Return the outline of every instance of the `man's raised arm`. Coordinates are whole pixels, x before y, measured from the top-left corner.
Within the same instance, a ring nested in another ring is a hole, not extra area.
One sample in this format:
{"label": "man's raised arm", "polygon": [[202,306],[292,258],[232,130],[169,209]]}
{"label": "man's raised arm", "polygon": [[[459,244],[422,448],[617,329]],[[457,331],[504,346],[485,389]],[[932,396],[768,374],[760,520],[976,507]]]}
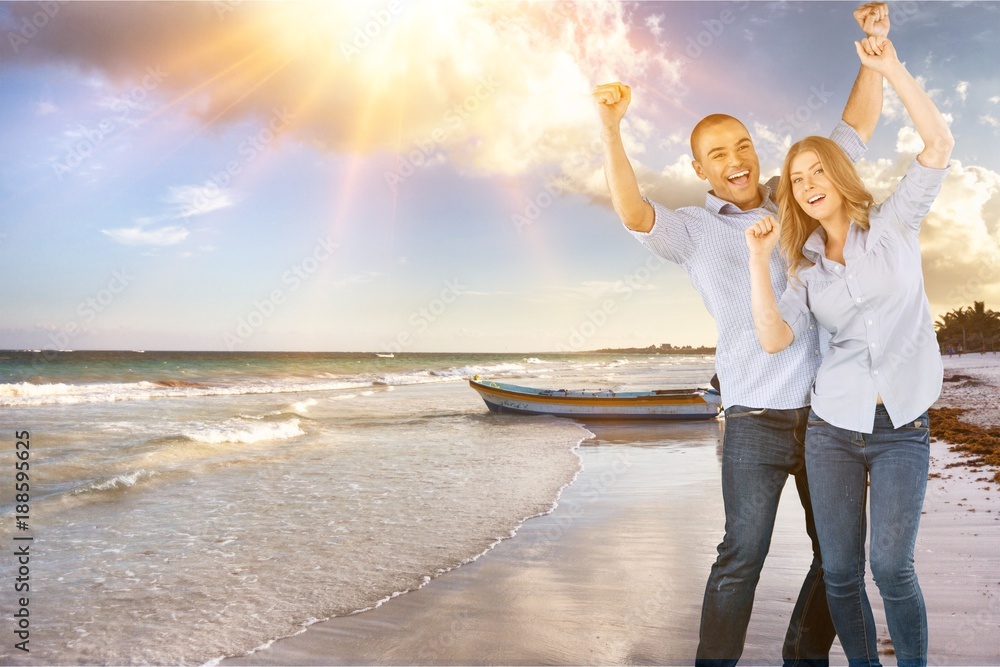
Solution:
{"label": "man's raised arm", "polygon": [[[881,113],[883,98],[883,76],[862,64],[853,86],[842,116],[843,121],[855,129],[863,142],[867,143],[871,138]],[[873,2],[862,5],[855,10],[854,17],[869,39],[888,36],[890,24],[887,4]]]}
{"label": "man's raised arm", "polygon": [[631,98],[630,86],[618,82],[596,86],[592,94],[601,120],[601,137],[604,148],[604,168],[614,210],[628,229],[641,232],[648,232],[654,227],[655,215],[652,206],[642,198],[633,169],[625,151],[620,130],[620,124]]}

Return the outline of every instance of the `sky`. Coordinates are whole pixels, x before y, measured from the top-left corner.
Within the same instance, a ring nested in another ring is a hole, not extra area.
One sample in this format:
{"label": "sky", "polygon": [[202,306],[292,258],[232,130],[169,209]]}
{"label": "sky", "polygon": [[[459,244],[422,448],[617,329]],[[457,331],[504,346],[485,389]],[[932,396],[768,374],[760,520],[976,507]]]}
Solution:
{"label": "sky", "polygon": [[[715,325],[682,269],[657,259],[627,232],[609,205],[591,90],[595,84],[623,80],[634,90],[622,132],[643,193],[667,206],[701,205],[708,187],[690,168],[689,132],[703,115],[726,112],[743,120],[754,138],[764,178],[776,173],[788,145],[806,134],[828,134],[838,120],[857,71],[855,2],[546,2],[391,0],[268,3],[221,1],[172,3],[5,3],[0,12],[0,349],[279,350],[405,352],[540,352],[655,345],[715,345]],[[891,34],[899,55],[945,113],[956,139],[951,171],[921,233],[925,280],[933,315],[980,300],[1000,309],[1000,47],[993,34],[1000,23],[1000,2],[890,2]],[[859,171],[878,201],[887,196],[920,149],[919,141],[898,98],[888,89],[881,119]]]}

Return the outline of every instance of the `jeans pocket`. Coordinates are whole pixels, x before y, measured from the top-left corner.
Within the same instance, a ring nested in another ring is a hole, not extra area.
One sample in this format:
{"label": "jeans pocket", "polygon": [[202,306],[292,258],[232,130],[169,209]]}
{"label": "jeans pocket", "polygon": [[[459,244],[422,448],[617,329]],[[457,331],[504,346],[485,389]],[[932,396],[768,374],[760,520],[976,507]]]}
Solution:
{"label": "jeans pocket", "polygon": [[807,426],[816,426],[825,425],[828,423],[821,418],[810,408],[807,419]]}
{"label": "jeans pocket", "polygon": [[930,423],[928,414],[926,411],[916,419],[900,426],[898,430],[903,430],[919,432],[929,432],[930,428]]}
{"label": "jeans pocket", "polygon": [[754,408],[738,405],[732,405],[725,412],[725,417],[728,419],[749,416],[760,416],[765,414],[769,410],[766,408]]}

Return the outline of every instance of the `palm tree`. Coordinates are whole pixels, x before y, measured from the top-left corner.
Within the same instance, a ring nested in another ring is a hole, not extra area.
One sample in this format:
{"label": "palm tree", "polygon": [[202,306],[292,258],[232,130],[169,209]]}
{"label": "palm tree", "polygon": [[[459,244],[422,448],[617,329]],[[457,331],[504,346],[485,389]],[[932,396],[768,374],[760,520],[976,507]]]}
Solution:
{"label": "palm tree", "polygon": [[973,308],[967,308],[966,313],[970,329],[979,336],[980,344],[980,349],[985,351],[987,339],[989,337],[991,345],[994,341],[998,328],[1000,328],[1000,313],[985,308],[985,302],[981,301],[976,301]]}
{"label": "palm tree", "polygon": [[996,339],[1000,331],[1000,313],[985,308],[985,301],[975,301],[973,307],[958,308],[943,314],[935,324],[938,336],[939,343],[943,345],[961,345],[961,349],[968,351],[970,343],[981,350],[985,350],[988,341],[991,349],[995,349]]}
{"label": "palm tree", "polygon": [[952,346],[960,345],[964,351],[967,339],[968,319],[965,308],[959,308],[945,313],[941,317],[935,324],[940,344]]}

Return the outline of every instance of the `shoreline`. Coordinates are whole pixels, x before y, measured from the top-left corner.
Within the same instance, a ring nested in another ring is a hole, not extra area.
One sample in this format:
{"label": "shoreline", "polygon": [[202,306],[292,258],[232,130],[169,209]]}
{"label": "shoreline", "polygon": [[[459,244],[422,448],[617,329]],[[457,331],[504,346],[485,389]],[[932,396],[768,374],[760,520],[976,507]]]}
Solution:
{"label": "shoreline", "polygon": [[584,435],[568,450],[577,457],[577,467],[572,477],[559,488],[549,508],[540,512],[524,517],[511,529],[507,535],[498,537],[481,552],[464,560],[457,564],[440,570],[433,575],[425,576],[418,586],[386,595],[368,607],[357,609],[346,614],[323,619],[315,619],[305,624],[295,633],[285,636],[272,639],[240,656],[220,656],[204,662],[205,667],[212,667],[223,663],[228,664],[230,660],[243,657],[250,657],[269,648],[276,643],[297,637],[308,631],[314,625],[331,621],[337,618],[347,618],[378,609],[384,604],[398,597],[421,590],[439,578],[459,568],[474,563],[489,553],[502,543],[515,537],[528,521],[550,514],[556,510],[565,490],[573,484],[584,469],[583,460],[578,451],[583,443],[594,437],[593,432]]}
{"label": "shoreline", "polygon": [[[496,541],[482,556],[372,610],[324,620],[249,654],[220,660],[222,665],[321,664],[690,664],[696,648],[702,593],[724,522],[718,478],[722,422],[670,425],[586,427],[596,435],[574,448],[582,463],[571,483],[562,488],[552,510],[521,522],[511,538]],[[915,559],[928,608],[931,643],[929,662],[945,665],[1000,665],[1000,583],[996,574],[1000,551],[1000,513],[992,510],[1000,490],[979,469],[963,466],[964,453],[950,451],[951,443],[935,440],[931,443],[931,472]],[[772,547],[761,578],[741,665],[774,664],[779,658],[784,631],[810,553],[794,484],[787,485],[779,509]],[[946,362],[945,375],[968,371],[979,384],[946,388],[936,406],[978,400],[977,420],[996,418],[989,396],[1000,384],[1000,359],[970,360],[966,354],[961,365]],[[868,585],[885,663],[893,662],[881,600],[869,574]],[[839,645],[835,644],[830,663],[847,664]]]}
{"label": "shoreline", "polygon": [[[609,511],[626,508],[628,504],[606,502],[619,493],[645,495],[641,486],[630,483],[636,475],[645,476],[649,470],[642,448],[647,447],[655,459],[660,445],[672,448],[675,457],[684,457],[693,446],[663,441],[653,428],[639,426],[618,439],[625,452],[608,447],[609,434],[587,425],[596,437],[583,441],[577,450],[584,465],[572,485],[566,487],[555,510],[523,524],[514,539],[501,541],[486,557],[472,562],[372,612],[335,618],[313,625],[306,632],[277,642],[267,649],[246,656],[223,660],[221,664],[507,664],[574,663],[582,661],[570,655],[579,638],[558,618],[560,609],[575,615],[589,613],[578,596],[566,597],[563,585],[571,585],[584,600],[596,593],[603,599],[610,580],[582,559],[570,536],[579,535],[591,550],[614,552],[619,546],[605,539]],[[709,422],[685,427],[700,430],[706,455],[699,458],[705,473],[714,468],[719,423]],[[655,595],[641,606],[660,608],[675,597],[672,586],[660,581]],[[562,567],[575,559],[586,572],[584,582],[560,582]],[[633,615],[626,600],[616,597],[615,605],[604,605],[607,623],[614,623],[614,615]],[[631,577],[648,580],[653,573],[634,560]],[[628,597],[634,587],[611,586]],[[642,546],[659,550],[656,540]],[[678,561],[687,557],[681,552],[673,554]],[[638,447],[624,444],[638,440]]]}
{"label": "shoreline", "polygon": [[[1000,484],[1000,405],[996,398],[1000,393],[1000,356],[995,353],[966,353],[962,356],[943,359],[945,367],[944,381],[941,395],[933,407],[939,410],[939,423],[944,422],[940,431],[944,437],[952,436],[952,450],[963,456],[969,469],[991,475],[993,483]],[[932,419],[932,436],[935,429]]]}

